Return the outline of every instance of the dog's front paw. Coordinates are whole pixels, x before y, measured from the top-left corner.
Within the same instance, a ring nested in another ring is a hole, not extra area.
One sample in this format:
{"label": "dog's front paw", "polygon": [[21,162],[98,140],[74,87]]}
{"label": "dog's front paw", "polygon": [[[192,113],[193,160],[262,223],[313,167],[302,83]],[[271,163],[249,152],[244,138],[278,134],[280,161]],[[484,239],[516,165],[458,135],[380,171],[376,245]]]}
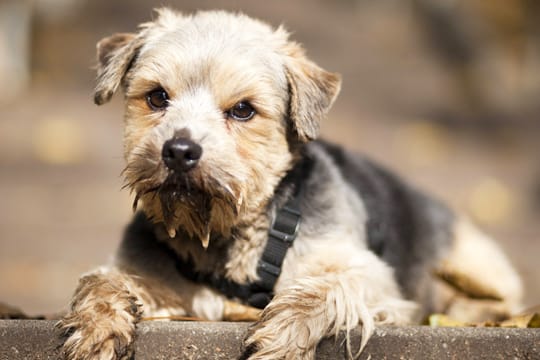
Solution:
{"label": "dog's front paw", "polygon": [[246,350],[244,354],[244,359],[255,360],[291,360],[295,359],[302,360],[312,360],[315,356],[316,347],[320,338],[316,335],[311,337],[306,323],[288,323],[284,326],[273,321],[256,323],[252,329],[249,336],[246,341]]}
{"label": "dog's front paw", "polygon": [[278,298],[277,301],[273,301],[264,311],[261,320],[256,323],[251,327],[247,338],[245,342],[246,350],[243,357],[250,360],[266,360],[291,359],[309,360],[314,358],[317,345],[323,334],[313,322],[314,318],[311,305],[301,309],[294,302],[288,302]]}
{"label": "dog's front paw", "polygon": [[133,353],[133,343],[135,334],[136,324],[140,319],[142,314],[142,307],[138,303],[136,297],[130,294],[122,283],[116,283],[102,274],[96,274],[83,277],[72,301],[71,310],[57,325],[65,339],[63,346],[63,357],[68,360],[112,360],[129,359]]}
{"label": "dog's front paw", "polygon": [[72,360],[95,360],[112,360],[129,359],[133,353],[132,347],[135,333],[135,326],[139,316],[139,309],[133,300],[128,308],[118,311],[103,303],[96,306],[93,311],[83,312],[72,312],[63,318],[58,324],[63,333],[66,338],[63,347],[63,354],[65,359]]}

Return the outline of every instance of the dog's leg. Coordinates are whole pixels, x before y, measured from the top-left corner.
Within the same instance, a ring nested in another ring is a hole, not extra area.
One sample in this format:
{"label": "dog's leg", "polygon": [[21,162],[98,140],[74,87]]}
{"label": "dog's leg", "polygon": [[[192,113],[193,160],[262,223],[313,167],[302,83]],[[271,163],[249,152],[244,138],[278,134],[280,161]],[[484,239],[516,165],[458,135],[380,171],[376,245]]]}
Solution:
{"label": "dog's leg", "polygon": [[507,257],[495,242],[469,222],[465,220],[459,220],[456,224],[454,230],[454,241],[448,255],[442,259],[436,273],[449,284],[438,288],[438,312],[445,312],[453,318],[466,322],[478,322],[506,318],[520,310],[522,294],[522,284],[519,276],[509,261]]}
{"label": "dog's leg", "polygon": [[[397,324],[410,322],[416,307],[413,303],[403,300],[399,292],[390,268],[368,250],[357,250],[334,252],[329,248],[308,259],[297,259],[303,263],[301,276],[282,288],[263,312],[261,320],[253,326],[245,344],[254,352],[249,359],[310,359],[314,357],[317,344],[324,337],[335,335],[341,330],[349,330],[358,325],[362,324],[362,339],[361,350],[371,335],[376,324]],[[347,348],[350,358],[354,355],[347,335]]]}
{"label": "dog's leg", "polygon": [[169,277],[169,283],[164,283],[162,279],[147,275],[140,276],[115,268],[101,268],[96,271],[81,278],[71,303],[70,311],[58,324],[66,336],[63,351],[66,358],[71,360],[80,359],[127,359],[133,354],[133,343],[136,324],[143,316],[156,317],[165,317],[173,315],[190,315],[220,321],[224,308],[224,298],[208,288],[188,282],[178,275]]}

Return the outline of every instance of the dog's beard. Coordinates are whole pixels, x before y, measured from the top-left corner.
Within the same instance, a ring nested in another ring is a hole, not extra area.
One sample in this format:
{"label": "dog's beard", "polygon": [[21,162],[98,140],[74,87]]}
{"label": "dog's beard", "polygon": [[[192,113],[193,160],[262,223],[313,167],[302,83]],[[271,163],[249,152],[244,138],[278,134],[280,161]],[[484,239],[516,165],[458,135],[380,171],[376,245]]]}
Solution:
{"label": "dog's beard", "polygon": [[[230,185],[235,183],[230,175],[223,172],[217,176],[206,174],[198,168],[186,173],[177,173],[167,170],[160,161],[152,161],[150,157],[142,156],[138,161],[130,163],[123,171],[126,181],[126,186],[136,193],[133,206],[135,211],[141,201],[143,211],[156,223],[162,222],[171,238],[176,236],[177,230],[181,230],[190,236],[199,239],[204,247],[208,246],[211,233],[217,233],[227,237],[241,210],[243,197],[239,187]],[[224,179],[229,179],[226,183]]]}
{"label": "dog's beard", "polygon": [[[207,243],[207,239],[209,235],[209,228],[212,206],[212,199],[211,195],[194,186],[191,182],[189,177],[184,174],[179,175],[171,174],[167,178],[157,190],[157,196],[159,199],[164,224],[171,237],[175,236],[179,218],[183,218],[182,222],[190,224],[189,228],[194,229],[199,228],[198,234],[202,239],[203,244]],[[195,226],[195,224],[200,224],[200,226]]]}
{"label": "dog's beard", "polygon": [[200,239],[204,247],[208,246],[211,231],[218,232],[223,235],[228,235],[231,226],[238,214],[240,205],[233,192],[210,177],[203,180],[201,176],[188,176],[184,174],[178,175],[170,174],[156,192],[159,199],[164,224],[171,237],[175,236],[176,230],[180,228],[185,231],[191,236],[195,236]]}

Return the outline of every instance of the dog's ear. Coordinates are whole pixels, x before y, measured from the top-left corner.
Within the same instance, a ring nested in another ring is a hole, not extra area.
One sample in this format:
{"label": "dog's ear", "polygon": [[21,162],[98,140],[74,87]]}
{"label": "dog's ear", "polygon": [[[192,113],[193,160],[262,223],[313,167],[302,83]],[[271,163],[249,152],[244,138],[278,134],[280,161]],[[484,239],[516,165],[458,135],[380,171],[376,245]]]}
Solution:
{"label": "dog's ear", "polygon": [[315,139],[319,135],[320,123],[325,116],[338,94],[341,86],[341,78],[339,74],[327,72],[311,61],[306,58],[304,51],[297,43],[289,43],[287,47],[286,73],[289,84],[290,97],[289,114],[294,126],[300,140],[306,142]]}
{"label": "dog's ear", "polygon": [[142,44],[142,40],[140,35],[129,33],[119,33],[103,39],[97,43],[97,58],[98,62],[97,71],[97,81],[94,96],[94,102],[99,105],[103,104],[109,101],[118,88],[124,76],[128,70]]}

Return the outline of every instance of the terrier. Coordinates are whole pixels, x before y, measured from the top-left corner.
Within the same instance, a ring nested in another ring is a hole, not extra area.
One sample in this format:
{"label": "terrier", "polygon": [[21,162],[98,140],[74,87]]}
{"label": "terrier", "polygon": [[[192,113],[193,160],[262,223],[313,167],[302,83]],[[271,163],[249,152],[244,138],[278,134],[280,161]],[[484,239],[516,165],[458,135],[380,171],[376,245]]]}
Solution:
{"label": "terrier", "polygon": [[153,22],[142,24],[137,33],[116,34],[97,43],[98,73],[95,100],[98,105],[106,103],[120,87],[125,95],[124,174],[126,185],[134,194],[134,209],[140,209],[126,231],[114,262],[80,278],[69,312],[58,324],[65,331],[64,353],[67,359],[126,359],[132,355],[136,323],[147,317],[191,316],[211,320],[256,319],[245,339],[249,359],[313,359],[319,340],[361,325],[363,342],[358,350],[345,343],[350,357],[357,356],[378,324],[407,324],[417,322],[431,312],[457,313],[476,302],[475,314],[484,309],[505,314],[520,305],[521,281],[503,253],[491,240],[441,204],[420,193],[374,163],[318,138],[320,124],[340,90],[340,75],[325,71],[307,58],[301,46],[290,40],[284,27],[275,28],[241,14],[214,11],[185,15],[162,8]]}

